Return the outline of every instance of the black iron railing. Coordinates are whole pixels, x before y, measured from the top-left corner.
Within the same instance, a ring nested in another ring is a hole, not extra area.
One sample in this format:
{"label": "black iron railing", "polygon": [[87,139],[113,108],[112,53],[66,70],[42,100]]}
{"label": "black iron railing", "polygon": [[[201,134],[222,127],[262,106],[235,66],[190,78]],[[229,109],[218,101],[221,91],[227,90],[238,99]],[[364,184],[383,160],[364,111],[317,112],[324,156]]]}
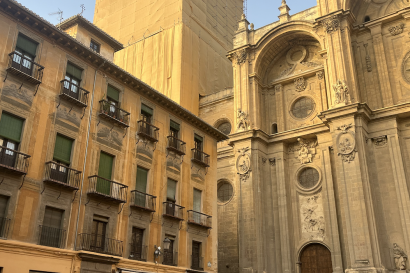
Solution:
{"label": "black iron railing", "polygon": [[207,215],[203,213],[191,210],[189,210],[187,211],[188,215],[188,223],[199,225],[208,228],[212,228],[212,216]]}
{"label": "black iron railing", "polygon": [[0,168],[1,168],[15,172],[21,174],[26,174],[28,169],[29,163],[29,158],[32,157],[28,155],[12,149],[2,146],[0,146]]}
{"label": "black iron railing", "polygon": [[44,181],[49,182],[55,183],[59,185],[78,190],[80,185],[81,174],[82,172],[68,167],[62,164],[57,163],[52,161],[46,163],[46,168],[45,177]]}
{"label": "black iron railing", "polygon": [[162,264],[172,266],[177,266],[178,264],[178,251],[168,252],[168,250],[164,250],[163,252],[162,259]]}
{"label": "black iron railing", "polygon": [[0,217],[0,238],[7,239],[11,220],[7,218],[3,217]]}
{"label": "black iron railing", "polygon": [[135,190],[134,190],[132,191],[131,192],[131,201],[130,205],[136,207],[155,212],[156,208],[156,199],[157,197],[146,193]]}
{"label": "black iron railing", "polygon": [[163,215],[176,218],[180,220],[183,220],[183,215],[184,207],[174,204],[176,203],[170,202],[163,202]]}
{"label": "black iron railing", "polygon": [[101,100],[100,102],[99,100],[100,106],[100,115],[107,118],[112,120],[123,126],[128,127],[129,127],[129,119],[130,113],[129,113],[106,100]]}
{"label": "black iron railing", "polygon": [[204,269],[203,262],[204,258],[199,256],[193,255],[191,255],[191,269],[196,270],[203,271]]}
{"label": "black iron railing", "polygon": [[191,148],[192,154],[192,162],[197,163],[197,164],[205,167],[209,167],[210,161],[210,156],[202,151],[195,148],[193,148],[192,150]]}
{"label": "black iron railing", "polygon": [[17,51],[9,53],[9,64],[7,70],[12,72],[14,74],[20,75],[25,77],[28,76],[26,80],[30,82],[36,84],[41,83],[42,80],[44,67],[40,65],[35,62],[29,57],[24,55]]}
{"label": "black iron railing", "polygon": [[79,86],[65,79],[61,81],[61,90],[60,97],[68,99],[73,102],[81,106],[86,107],[88,102],[88,97],[89,91],[87,91]]}
{"label": "black iron railing", "polygon": [[39,228],[39,237],[38,244],[41,245],[58,248],[64,248],[65,246],[66,232],[65,230],[51,227],[40,225]]}
{"label": "black iron railing", "polygon": [[135,243],[130,243],[130,252],[129,259],[141,261],[147,261],[147,246],[143,245],[139,245]]}
{"label": "black iron railing", "polygon": [[175,136],[168,136],[168,144],[167,149],[176,153],[180,155],[185,155],[186,153],[186,143],[183,141],[174,137]]}
{"label": "black iron railing", "polygon": [[123,242],[118,240],[109,238],[101,235],[91,234],[81,233],[83,234],[78,234],[78,239],[77,250],[82,250],[100,253],[110,255],[118,256],[122,256],[123,250]]}
{"label": "black iron railing", "polygon": [[153,142],[157,142],[159,137],[159,128],[143,120],[139,120],[138,123],[138,129],[137,133],[138,135],[148,139]]}
{"label": "black iron railing", "polygon": [[116,202],[125,203],[127,199],[127,186],[101,177],[96,175],[88,177],[89,181],[89,185],[88,189],[87,194],[102,197]]}

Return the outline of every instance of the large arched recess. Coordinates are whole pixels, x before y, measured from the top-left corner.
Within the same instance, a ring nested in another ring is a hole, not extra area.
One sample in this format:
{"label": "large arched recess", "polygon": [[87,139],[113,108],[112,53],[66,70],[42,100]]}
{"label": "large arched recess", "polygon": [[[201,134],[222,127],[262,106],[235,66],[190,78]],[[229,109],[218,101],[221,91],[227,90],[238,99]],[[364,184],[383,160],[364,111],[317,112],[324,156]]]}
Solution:
{"label": "large arched recess", "polygon": [[304,21],[292,21],[281,25],[273,29],[266,34],[258,41],[254,47],[256,55],[255,58],[255,68],[254,72],[261,78],[263,79],[268,68],[277,55],[281,53],[289,47],[289,41],[302,37],[308,36],[318,41],[322,49],[324,49],[323,41],[315,31],[313,23],[308,22]]}

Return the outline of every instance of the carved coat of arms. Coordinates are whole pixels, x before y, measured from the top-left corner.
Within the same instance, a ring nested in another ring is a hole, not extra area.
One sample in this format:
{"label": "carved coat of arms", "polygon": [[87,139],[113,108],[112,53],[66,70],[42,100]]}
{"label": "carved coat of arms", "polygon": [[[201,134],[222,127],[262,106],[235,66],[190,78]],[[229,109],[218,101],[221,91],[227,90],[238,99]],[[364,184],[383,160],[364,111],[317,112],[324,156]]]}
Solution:
{"label": "carved coat of arms", "polygon": [[295,154],[295,158],[296,158],[301,161],[299,162],[302,164],[312,163],[313,159],[316,154],[316,148],[318,144],[317,141],[311,140],[306,140],[302,138],[298,138],[298,144],[293,145],[289,148],[289,152],[294,152]]}
{"label": "carved coat of arms", "polygon": [[296,91],[301,92],[305,90],[307,86],[306,80],[302,77],[295,79],[294,82]]}

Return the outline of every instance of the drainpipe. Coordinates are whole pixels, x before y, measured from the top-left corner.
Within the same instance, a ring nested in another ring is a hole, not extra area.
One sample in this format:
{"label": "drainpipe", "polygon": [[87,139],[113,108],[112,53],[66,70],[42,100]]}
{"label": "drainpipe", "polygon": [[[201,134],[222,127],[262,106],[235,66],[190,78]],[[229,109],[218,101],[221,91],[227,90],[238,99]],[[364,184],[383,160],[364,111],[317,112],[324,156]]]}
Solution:
{"label": "drainpipe", "polygon": [[77,237],[79,222],[81,208],[81,204],[83,192],[84,178],[87,159],[89,141],[90,133],[91,122],[92,116],[92,112],[94,99],[96,82],[97,73],[98,71],[106,62],[105,61],[96,69],[94,79],[91,101],[89,113],[89,119],[88,126],[86,143],[85,156],[82,174],[81,187],[79,201],[79,205],[77,218],[76,225],[75,233],[74,250],[76,250]]}

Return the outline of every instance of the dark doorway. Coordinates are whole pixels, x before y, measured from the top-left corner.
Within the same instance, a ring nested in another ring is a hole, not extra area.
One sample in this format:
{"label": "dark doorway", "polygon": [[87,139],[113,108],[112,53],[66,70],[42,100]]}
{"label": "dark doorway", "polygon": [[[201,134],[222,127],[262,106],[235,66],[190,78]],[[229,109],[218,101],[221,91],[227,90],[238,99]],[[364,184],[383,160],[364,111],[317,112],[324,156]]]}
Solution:
{"label": "dark doorway", "polygon": [[332,267],[331,252],[324,246],[320,244],[310,244],[303,249],[300,259],[301,263],[301,273],[332,273],[333,271]]}

